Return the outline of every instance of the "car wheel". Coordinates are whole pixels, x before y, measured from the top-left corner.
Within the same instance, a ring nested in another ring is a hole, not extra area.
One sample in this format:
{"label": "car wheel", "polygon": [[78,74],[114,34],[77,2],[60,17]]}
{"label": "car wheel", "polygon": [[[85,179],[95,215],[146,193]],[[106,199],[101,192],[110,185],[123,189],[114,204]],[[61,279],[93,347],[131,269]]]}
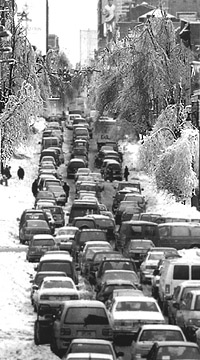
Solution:
{"label": "car wheel", "polygon": [[35,345],[40,345],[40,331],[39,322],[36,320],[34,324],[34,341]]}

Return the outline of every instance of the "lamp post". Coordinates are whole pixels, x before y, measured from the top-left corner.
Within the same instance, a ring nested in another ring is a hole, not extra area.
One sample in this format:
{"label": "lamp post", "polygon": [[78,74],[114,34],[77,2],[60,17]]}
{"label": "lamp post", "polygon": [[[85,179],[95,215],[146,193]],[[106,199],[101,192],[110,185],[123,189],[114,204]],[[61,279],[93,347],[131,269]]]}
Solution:
{"label": "lamp post", "polygon": [[49,28],[49,5],[48,0],[46,0],[46,55],[48,51],[48,44]]}

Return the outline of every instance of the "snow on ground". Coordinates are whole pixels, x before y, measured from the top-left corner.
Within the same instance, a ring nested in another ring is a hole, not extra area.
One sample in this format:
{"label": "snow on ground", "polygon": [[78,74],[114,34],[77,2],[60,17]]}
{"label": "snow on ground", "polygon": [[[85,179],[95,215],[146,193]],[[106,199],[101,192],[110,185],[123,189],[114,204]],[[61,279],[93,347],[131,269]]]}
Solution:
{"label": "snow on ground", "polygon": [[[33,311],[30,301],[30,277],[35,273],[33,269],[34,265],[26,262],[26,246],[19,244],[18,233],[18,223],[16,219],[20,216],[24,209],[32,207],[34,200],[31,190],[31,186],[34,179],[37,175],[38,163],[40,151],[40,133],[33,136],[28,145],[18,150],[18,156],[10,162],[12,177],[9,182],[8,187],[0,185],[0,195],[1,199],[0,216],[0,227],[1,231],[0,250],[0,315],[1,322],[0,331],[0,359],[5,360],[9,359],[16,360],[53,360],[58,359],[55,355],[51,353],[49,346],[35,346],[33,339],[33,326],[36,316]],[[148,210],[152,210],[164,214],[170,213],[179,214],[179,216],[196,216],[200,214],[188,205],[177,204],[172,197],[161,192],[157,193],[153,184],[149,178],[141,172],[139,174],[144,189],[144,193],[148,200]],[[126,163],[131,171],[130,179],[137,171],[137,159],[138,145],[135,144],[123,143],[124,157],[124,166]],[[20,165],[25,169],[25,177],[23,181],[18,180],[17,174],[17,170]],[[37,124],[40,131],[44,126],[44,122],[40,119]],[[81,293],[84,294],[84,287],[81,283]]]}

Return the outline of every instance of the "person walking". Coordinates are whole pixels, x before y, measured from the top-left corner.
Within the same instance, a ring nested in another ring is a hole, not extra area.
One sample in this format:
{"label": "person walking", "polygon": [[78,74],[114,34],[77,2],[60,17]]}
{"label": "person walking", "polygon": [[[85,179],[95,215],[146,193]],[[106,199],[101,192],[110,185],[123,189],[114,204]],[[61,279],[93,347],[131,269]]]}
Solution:
{"label": "person walking", "polygon": [[125,166],[124,173],[124,177],[125,181],[128,181],[129,171],[127,166]]}
{"label": "person walking", "polygon": [[32,184],[32,192],[34,197],[36,197],[38,192],[38,181],[39,180],[35,179]]}
{"label": "person walking", "polygon": [[67,182],[64,182],[63,185],[63,190],[65,191],[66,197],[66,203],[68,200],[70,189],[69,184],[68,186]]}
{"label": "person walking", "polygon": [[12,176],[10,171],[11,167],[11,166],[6,165],[6,167],[5,167],[3,175],[8,179],[10,179]]}
{"label": "person walking", "polygon": [[23,180],[25,174],[24,170],[20,165],[19,168],[17,172],[17,173],[19,180]]}

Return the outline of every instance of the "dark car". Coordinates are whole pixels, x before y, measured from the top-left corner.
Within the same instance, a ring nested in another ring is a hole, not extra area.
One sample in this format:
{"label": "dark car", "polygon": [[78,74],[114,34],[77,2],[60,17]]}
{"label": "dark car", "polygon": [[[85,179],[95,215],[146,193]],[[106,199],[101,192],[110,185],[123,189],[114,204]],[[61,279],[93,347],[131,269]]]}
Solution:
{"label": "dark car", "polygon": [[135,272],[136,274],[137,270],[136,266],[133,260],[125,258],[119,253],[119,257],[114,259],[112,257],[111,260],[108,256],[107,258],[102,260],[99,266],[98,270],[96,274],[96,288],[98,289],[99,284],[101,283],[101,279],[106,270],[131,270]]}
{"label": "dark car", "polygon": [[48,148],[41,151],[40,159],[39,162],[41,162],[41,159],[45,156],[52,156],[54,158],[57,165],[58,167],[60,164],[60,160],[58,152],[55,149],[55,147],[51,147],[53,148]]}
{"label": "dark car", "polygon": [[88,200],[82,200],[78,199],[73,201],[69,214],[68,224],[72,224],[74,218],[77,217],[82,217],[88,214],[99,214],[100,212],[100,210],[97,202],[92,201]]}
{"label": "dark car", "polygon": [[154,243],[150,240],[144,239],[133,239],[135,240],[130,240],[125,246],[123,249],[123,252],[124,256],[128,258],[129,257],[133,259],[137,267],[138,270],[147,253],[150,248],[155,247]]}
{"label": "dark car", "polygon": [[82,168],[87,167],[85,161],[83,159],[75,158],[70,160],[67,166],[67,177],[70,178],[74,178],[76,171],[77,173],[78,168]]}
{"label": "dark car", "polygon": [[20,243],[24,244],[32,239],[33,235],[40,234],[51,234],[51,230],[46,220],[26,220],[21,227],[19,231],[20,237],[19,235],[20,241]]}
{"label": "dark car", "polygon": [[51,211],[53,218],[55,222],[55,227],[63,227],[65,224],[65,214],[62,207],[60,206],[56,206],[50,205],[43,209],[46,210],[44,209],[49,209]]}
{"label": "dark car", "polygon": [[130,289],[137,290],[136,286],[128,280],[117,279],[115,280],[109,280],[103,283],[99,291],[96,295],[96,300],[102,301],[104,304],[108,300],[112,293],[114,289]]}
{"label": "dark car", "polygon": [[115,220],[107,216],[100,214],[92,214],[94,215],[89,215],[86,217],[94,219],[97,228],[102,230],[106,231],[107,237],[107,241],[111,242],[114,241],[115,243],[116,235],[116,227]]}
{"label": "dark car", "polygon": [[34,235],[32,239],[29,243],[29,246],[27,252],[26,259],[30,262],[38,262],[43,254],[47,251],[50,250],[54,250],[59,249],[59,248],[56,243],[53,236],[51,235],[40,234],[38,235]]}
{"label": "dark car", "polygon": [[129,194],[133,193],[137,195],[140,195],[139,189],[134,187],[132,188],[127,186],[120,190],[116,192],[114,196],[113,197],[112,211],[115,213],[116,210],[119,206],[120,202],[124,200],[126,194]]}
{"label": "dark car", "polygon": [[37,209],[28,209],[24,210],[20,218],[16,219],[19,221],[19,238],[21,241],[20,236],[20,230],[22,226],[26,221],[27,220],[45,220],[49,225],[50,226],[48,217],[44,210]]}
{"label": "dark car", "polygon": [[200,359],[200,351],[197,345],[197,344],[189,342],[171,341],[158,341],[160,342],[155,342],[148,354],[146,358],[148,360],[159,360],[163,359],[178,360],[195,360]]}
{"label": "dark car", "polygon": [[[104,174],[104,179],[105,181],[109,180],[111,181],[116,180],[121,181],[122,179],[122,170],[121,165],[118,161],[114,160],[109,160],[106,165],[105,167]],[[112,176],[111,174],[112,172]]]}
{"label": "dark car", "polygon": [[79,253],[83,248],[84,244],[88,241],[107,241],[107,239],[106,232],[102,230],[98,229],[79,229],[76,233],[74,238],[76,250],[76,254],[74,254],[74,257],[76,260]]}
{"label": "dark car", "polygon": [[122,249],[129,240],[134,239],[145,239],[152,240],[155,246],[159,245],[158,244],[159,238],[158,224],[151,222],[147,221],[143,221],[137,220],[139,221],[129,220],[131,221],[123,222],[121,224],[119,230],[117,234],[116,247],[118,249]]}
{"label": "dark car", "polygon": [[98,271],[99,265],[103,259],[110,258],[108,259],[113,259],[118,258],[123,256],[119,253],[119,252],[107,249],[101,249],[97,248],[96,250],[94,247],[93,251],[93,255],[90,260],[90,261],[87,262],[87,273],[89,281],[91,284],[95,284],[96,282],[96,272]]}

